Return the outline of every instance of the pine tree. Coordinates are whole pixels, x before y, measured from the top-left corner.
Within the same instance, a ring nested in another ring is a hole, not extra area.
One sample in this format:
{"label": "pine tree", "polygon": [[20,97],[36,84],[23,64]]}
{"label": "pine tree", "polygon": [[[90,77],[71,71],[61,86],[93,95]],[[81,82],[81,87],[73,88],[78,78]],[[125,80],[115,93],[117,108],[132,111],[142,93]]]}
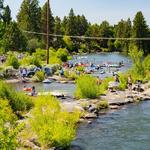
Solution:
{"label": "pine tree", "polygon": [[[134,19],[133,24],[132,37],[135,38],[147,38],[149,36],[149,32],[148,25],[147,25],[144,17],[141,11],[137,12],[137,13]],[[146,53],[148,53],[148,49],[147,51],[148,46],[148,42],[147,41],[137,40],[139,41],[135,41],[135,44],[139,50],[141,49]]]}
{"label": "pine tree", "polygon": [[[46,2],[43,7],[41,11],[41,32],[43,33],[47,33],[47,2]],[[49,32],[50,34],[54,33],[54,20],[50,7],[49,8]],[[44,37],[42,38],[45,45],[46,45],[46,36],[42,36]],[[50,36],[49,40],[50,39],[49,43],[52,44],[53,40]]]}
{"label": "pine tree", "polygon": [[[58,35],[62,35],[61,26],[61,19],[57,16],[55,17],[54,30],[54,34]],[[60,37],[56,37],[55,40],[54,44],[56,48],[58,48],[62,46],[62,39]]]}
{"label": "pine tree", "polygon": [[55,18],[54,29],[54,33],[58,35],[62,34],[61,29],[61,20],[57,15]]}
{"label": "pine tree", "polygon": [[[120,38],[130,38],[131,36],[131,31],[132,27],[130,19],[126,20],[128,21],[122,20],[117,24],[119,25],[116,25],[115,30],[115,37]],[[128,53],[129,47],[129,41],[124,40],[118,41],[118,40],[115,42],[118,46],[117,42],[118,43],[119,41],[120,45],[118,50],[124,51],[124,52]]]}
{"label": "pine tree", "polygon": [[80,35],[81,36],[85,34],[87,30],[88,26],[88,23],[84,15],[80,16],[81,15],[77,15],[75,19],[76,25],[77,35]]}
{"label": "pine tree", "polygon": [[7,50],[25,50],[26,48],[26,39],[18,27],[16,22],[12,22],[6,27],[4,37],[3,35],[3,40],[2,45],[5,49],[5,50],[9,51]]}
{"label": "pine tree", "polygon": [[[113,35],[111,28],[108,22],[107,21],[103,21],[100,25],[100,30],[99,28],[100,32],[99,30],[99,36],[102,37],[112,37]],[[108,40],[101,40],[100,46],[104,48],[105,48],[109,47],[107,46]]]}
{"label": "pine tree", "polygon": [[12,18],[11,17],[11,11],[8,5],[4,8],[3,18],[2,16],[4,24],[7,25],[10,23]]}
{"label": "pine tree", "polygon": [[77,34],[76,29],[76,17],[72,8],[71,9],[69,13],[68,19],[66,27],[66,34],[69,35],[76,35]]}
{"label": "pine tree", "polygon": [[62,34],[67,35],[67,29],[66,31],[68,19],[65,15],[62,21],[61,28],[61,30]]}
{"label": "pine tree", "polygon": [[0,0],[0,21],[2,19],[2,15],[3,7],[4,0]]}
{"label": "pine tree", "polygon": [[[40,9],[38,0],[23,0],[23,2],[22,2],[20,10],[17,16],[17,18],[18,24],[21,30],[31,31],[36,32],[40,32]],[[29,35],[27,37],[30,39],[39,37],[37,35],[33,35],[29,34],[31,35],[27,34]]]}

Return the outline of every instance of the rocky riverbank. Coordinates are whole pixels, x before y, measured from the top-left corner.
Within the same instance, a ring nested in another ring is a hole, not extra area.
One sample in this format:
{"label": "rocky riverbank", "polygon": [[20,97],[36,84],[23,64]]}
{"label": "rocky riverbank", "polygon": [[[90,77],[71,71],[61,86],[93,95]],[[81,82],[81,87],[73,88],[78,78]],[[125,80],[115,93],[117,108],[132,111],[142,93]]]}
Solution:
{"label": "rocky riverbank", "polygon": [[[122,106],[131,103],[143,101],[150,100],[150,82],[149,82],[145,84],[144,83],[141,87],[145,90],[143,92],[133,91],[135,90],[130,91],[127,89],[124,91],[115,91],[113,92],[109,91],[108,90],[106,94],[101,96],[97,99],[84,99],[76,100],[72,101],[71,98],[64,101],[62,101],[62,104],[63,108],[67,109],[70,112],[74,112],[72,111],[78,110],[82,112],[84,112],[82,117],[82,121],[85,119],[91,119],[95,118],[99,115],[101,114],[101,109],[98,109],[98,106],[101,101],[109,102],[108,103],[108,110],[111,109],[118,109]],[[88,107],[90,106],[93,108],[89,110]]]}

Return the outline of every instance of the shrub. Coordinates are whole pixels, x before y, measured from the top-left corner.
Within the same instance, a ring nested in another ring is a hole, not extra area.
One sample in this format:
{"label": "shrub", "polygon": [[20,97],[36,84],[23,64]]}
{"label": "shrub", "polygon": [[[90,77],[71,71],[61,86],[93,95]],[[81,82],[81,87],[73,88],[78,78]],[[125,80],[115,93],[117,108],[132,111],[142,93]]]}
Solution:
{"label": "shrub", "polygon": [[82,53],[80,54],[85,53],[89,50],[87,50],[88,48],[86,44],[81,44],[80,46],[79,53]]}
{"label": "shrub", "polygon": [[34,65],[38,67],[41,67],[42,62],[41,61],[39,58],[38,56],[37,58],[37,56],[33,54],[32,56],[26,55],[20,62],[22,66]]}
{"label": "shrub", "polygon": [[0,149],[10,149],[12,150],[17,148],[19,144],[17,138],[18,134],[22,128],[22,125],[19,125],[19,127],[16,123],[17,118],[16,117],[13,113],[11,108],[10,108],[9,104],[7,100],[0,99]]}
{"label": "shrub", "polygon": [[143,77],[144,73],[143,60],[143,51],[137,49],[137,47],[133,47],[132,50],[130,50],[129,54],[133,62],[132,72],[136,75]]}
{"label": "shrub", "polygon": [[99,95],[105,94],[108,88],[110,80],[111,81],[113,81],[113,77],[108,77],[104,79],[103,79],[100,85],[99,86]]}
{"label": "shrub", "polygon": [[35,52],[36,49],[39,48],[43,47],[43,44],[37,39],[32,39],[28,41],[28,47],[30,51],[30,53]]}
{"label": "shrub", "polygon": [[77,83],[76,87],[77,86],[75,94],[76,98],[96,98],[98,97],[99,89],[97,84],[96,83],[96,79],[93,77],[86,75],[80,77],[77,79]]}
{"label": "shrub", "polygon": [[62,64],[62,62],[60,58],[58,58],[56,53],[55,49],[50,48],[49,55],[49,60],[50,64]]}
{"label": "shrub", "polygon": [[71,52],[73,51],[73,43],[70,37],[66,36],[65,37],[64,35],[63,40],[68,50]]}
{"label": "shrub", "polygon": [[76,80],[78,77],[78,75],[74,72],[73,71],[69,72],[70,71],[66,70],[64,72],[64,77],[65,77],[71,80]]}
{"label": "shrub", "polygon": [[36,82],[42,82],[45,78],[44,72],[42,71],[37,71],[33,77],[32,80]]}
{"label": "shrub", "polygon": [[78,66],[75,68],[77,71],[84,72],[84,70],[85,70],[83,66]]}
{"label": "shrub", "polygon": [[8,100],[10,105],[14,112],[15,111],[25,111],[31,109],[31,108],[33,105],[32,100],[27,96],[23,93],[15,91],[12,87],[1,81],[0,82],[0,98],[6,99]]}
{"label": "shrub", "polygon": [[109,105],[108,101],[104,100],[100,100],[97,105],[97,109],[99,110],[104,109],[106,109],[110,106]]}
{"label": "shrub", "polygon": [[38,48],[38,50],[37,48],[35,53],[32,54],[35,56],[35,57],[43,61],[47,60],[46,59],[46,50]]}
{"label": "shrub", "polygon": [[119,79],[120,83],[118,87],[119,90],[125,90],[127,87],[128,78],[128,74],[119,74]]}
{"label": "shrub", "polygon": [[62,113],[61,108],[57,99],[51,96],[47,96],[45,97],[39,97],[35,103],[35,107],[32,112],[32,118],[30,119],[31,129],[33,133],[35,133],[38,139],[38,140],[43,148],[44,149],[52,147],[64,147],[64,148],[69,146],[75,135],[76,131],[76,126],[75,126],[79,118],[79,113],[74,113],[70,114],[70,113],[63,111]]}
{"label": "shrub", "polygon": [[6,63],[7,66],[13,66],[14,69],[18,69],[20,65],[18,60],[15,55],[11,54],[9,55],[8,55]]}
{"label": "shrub", "polygon": [[68,54],[69,56],[67,49],[63,48],[65,49],[61,48],[59,48],[56,53],[57,57],[63,62],[66,62],[68,59]]}
{"label": "shrub", "polygon": [[74,72],[70,72],[69,77],[67,77],[71,80],[75,80],[78,79],[78,75]]}

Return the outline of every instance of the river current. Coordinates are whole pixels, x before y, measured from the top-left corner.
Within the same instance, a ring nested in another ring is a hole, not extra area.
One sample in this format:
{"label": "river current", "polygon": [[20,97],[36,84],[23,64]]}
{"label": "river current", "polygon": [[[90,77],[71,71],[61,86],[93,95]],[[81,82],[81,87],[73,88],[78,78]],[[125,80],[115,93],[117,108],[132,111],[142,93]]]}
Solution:
{"label": "river current", "polygon": [[81,125],[78,130],[76,139],[73,143],[80,146],[83,150],[150,150],[150,101],[146,101],[148,102],[144,102],[137,104],[131,104],[113,112],[109,112],[108,114],[101,116],[90,124],[81,124]]}

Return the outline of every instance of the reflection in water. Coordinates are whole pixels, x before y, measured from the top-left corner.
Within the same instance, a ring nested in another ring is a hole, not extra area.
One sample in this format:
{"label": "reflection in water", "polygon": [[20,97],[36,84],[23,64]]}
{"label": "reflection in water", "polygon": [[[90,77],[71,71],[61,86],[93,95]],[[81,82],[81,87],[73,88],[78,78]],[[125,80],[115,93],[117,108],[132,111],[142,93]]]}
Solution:
{"label": "reflection in water", "polygon": [[80,145],[83,149],[88,150],[150,150],[150,102],[144,102],[140,104],[134,104],[130,105],[125,108],[100,117],[91,124],[82,124],[79,129],[78,132],[76,140],[73,143]]}

